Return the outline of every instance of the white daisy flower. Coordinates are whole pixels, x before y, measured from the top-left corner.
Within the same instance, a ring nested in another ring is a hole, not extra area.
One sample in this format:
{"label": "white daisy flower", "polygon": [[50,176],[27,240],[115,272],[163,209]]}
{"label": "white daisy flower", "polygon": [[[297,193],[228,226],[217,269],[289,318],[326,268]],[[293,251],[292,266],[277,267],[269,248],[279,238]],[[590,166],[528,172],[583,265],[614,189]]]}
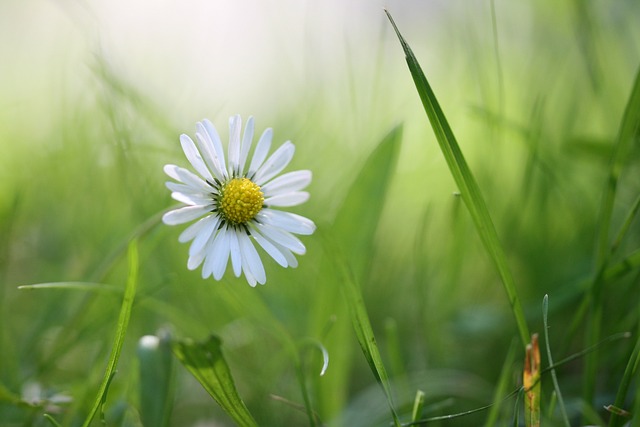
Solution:
{"label": "white daisy flower", "polygon": [[224,274],[230,257],[234,274],[238,278],[242,272],[251,286],[266,283],[265,271],[254,241],[282,267],[296,267],[298,263],[294,254],[305,254],[305,245],[293,234],[310,235],[315,231],[315,224],[305,217],[273,208],[295,206],[308,200],[310,194],[302,190],[311,182],[312,175],[309,170],[294,171],[277,176],[291,161],[296,147],[288,140],[267,158],[272,138],[272,129],[266,129],[260,138],[249,162],[249,154],[254,134],[254,122],[252,116],[248,120],[241,138],[241,117],[237,115],[229,118],[229,147],[226,161],[220,138],[213,124],[208,119],[196,124],[196,143],[186,134],[179,136],[183,151],[197,174],[175,165],[165,165],[164,170],[167,175],[178,182],[167,182],[172,198],[187,205],[165,213],[162,221],[170,226],[200,219],[184,230],[179,237],[180,242],[192,241],[187,265],[191,271],[202,265],[202,277],[220,280]]}

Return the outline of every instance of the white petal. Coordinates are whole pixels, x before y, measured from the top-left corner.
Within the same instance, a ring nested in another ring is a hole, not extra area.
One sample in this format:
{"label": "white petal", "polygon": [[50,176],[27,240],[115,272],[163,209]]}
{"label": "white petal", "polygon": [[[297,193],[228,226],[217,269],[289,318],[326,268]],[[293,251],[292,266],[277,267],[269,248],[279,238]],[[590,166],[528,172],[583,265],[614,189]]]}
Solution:
{"label": "white petal", "polygon": [[227,172],[225,166],[225,158],[224,151],[222,145],[221,140],[213,124],[207,119],[203,120],[201,125],[206,132],[205,133],[212,145],[214,149],[215,154],[219,162],[221,169],[225,176],[227,176]]}
{"label": "white petal", "polygon": [[213,206],[211,197],[204,196],[193,194],[186,194],[179,192],[172,192],[171,197],[176,200],[185,204],[194,206],[198,205],[199,206],[207,206],[211,207]]}
{"label": "white petal", "polygon": [[180,180],[175,170],[179,167],[177,166],[172,164],[168,164],[163,167],[163,171],[171,178],[178,181]]}
{"label": "white petal", "polygon": [[263,133],[260,138],[257,144],[247,175],[251,179],[255,173],[262,165],[267,156],[270,149],[273,133],[272,128],[267,128]]}
{"label": "white petal", "polygon": [[212,187],[199,177],[188,170],[174,165],[165,165],[164,168],[165,173],[176,180],[185,184],[191,187],[196,191],[204,192],[208,192]]}
{"label": "white petal", "polygon": [[194,223],[187,227],[179,236],[178,241],[182,243],[185,243],[195,238],[200,232],[207,224],[211,217],[211,214]]}
{"label": "white petal", "polygon": [[256,225],[259,229],[262,235],[268,238],[272,241],[285,247],[297,254],[302,255],[306,252],[306,249],[302,242],[292,234],[286,231],[266,224],[257,223]]}
{"label": "white petal", "polygon": [[202,206],[188,206],[170,211],[164,214],[162,219],[165,224],[170,225],[174,225],[188,222],[200,217],[204,215],[210,211],[210,208]]}
{"label": "white petal", "polygon": [[282,252],[271,242],[260,234],[257,229],[252,230],[252,235],[254,238],[267,253],[269,255],[280,265],[285,268],[289,266],[286,258]]}
{"label": "white petal", "polygon": [[206,180],[213,181],[213,177],[208,169],[205,164],[192,139],[186,134],[182,134],[180,137],[181,146],[187,158],[196,171],[200,174],[202,178]]}
{"label": "white petal", "polygon": [[290,267],[295,268],[299,265],[297,260],[291,251],[285,247],[277,243],[272,241],[267,238],[284,256],[286,259],[289,266]]}
{"label": "white petal", "polygon": [[218,180],[223,181],[226,175],[226,169],[220,160],[207,133],[202,124],[198,123],[197,126],[198,130],[196,133],[196,140],[201,153],[202,153],[203,159],[212,173]]}
{"label": "white petal", "polygon": [[282,193],[293,191],[298,191],[303,189],[311,182],[312,174],[310,170],[301,170],[299,171],[295,171],[284,174],[274,179],[261,187],[265,197],[269,197],[278,195]]}
{"label": "white petal", "polygon": [[270,197],[264,200],[264,204],[267,206],[273,206],[286,207],[295,206],[301,204],[305,202],[309,199],[309,192],[291,192],[289,193],[281,194],[276,196]]}
{"label": "white petal", "polygon": [[211,270],[213,275],[216,280],[220,280],[224,274],[227,266],[230,254],[230,236],[232,232],[225,227],[224,229],[219,232],[213,244],[210,249],[207,257],[207,261],[211,260]]}
{"label": "white petal", "polygon": [[204,196],[213,192],[213,188],[210,188],[211,191],[207,192],[200,191],[200,189],[196,189],[191,186],[184,184],[171,181],[167,181],[165,184],[167,188],[173,192],[179,192],[184,194],[195,195],[200,195]]}
{"label": "white petal", "polygon": [[241,119],[239,115],[236,115],[229,118],[229,135],[228,158],[228,170],[231,175],[235,176],[239,175],[240,140],[241,126]]}
{"label": "white petal", "polygon": [[256,216],[256,219],[265,224],[282,229],[288,232],[305,235],[310,235],[315,231],[316,227],[312,221],[305,217],[288,212],[284,212],[272,209],[266,208],[260,211]]}
{"label": "white petal", "polygon": [[266,276],[264,267],[258,253],[250,239],[249,236],[243,233],[244,234],[238,234],[240,249],[242,257],[243,270],[245,271],[245,277],[247,272],[248,270],[258,283],[263,284],[266,282]]}
{"label": "white petal", "polygon": [[253,180],[255,182],[259,185],[262,185],[266,183],[285,168],[291,160],[295,151],[295,146],[289,141],[287,141],[273,153],[261,167],[257,171]]}
{"label": "white petal", "polygon": [[242,174],[244,172],[245,166],[249,151],[251,147],[254,134],[254,121],[253,117],[249,117],[247,121],[243,135],[241,147],[240,151],[239,164],[239,174]]}
{"label": "white petal", "polygon": [[213,234],[216,230],[219,224],[220,220],[218,216],[211,216],[207,218],[207,222],[204,227],[200,230],[199,234],[195,237],[189,249],[189,255],[193,256],[203,251],[207,242],[211,239]]}
{"label": "white petal", "polygon": [[[202,252],[195,255],[196,256],[191,256],[188,258],[187,267],[190,270],[195,270],[201,264],[205,258],[205,254],[206,253]],[[204,276],[204,270],[203,272],[203,279],[205,279],[209,276]]]}
{"label": "white petal", "polygon": [[234,229],[228,228],[229,238],[230,242],[229,243],[231,260],[234,273],[235,277],[239,277],[241,273],[241,257],[238,239],[238,233],[240,232]]}

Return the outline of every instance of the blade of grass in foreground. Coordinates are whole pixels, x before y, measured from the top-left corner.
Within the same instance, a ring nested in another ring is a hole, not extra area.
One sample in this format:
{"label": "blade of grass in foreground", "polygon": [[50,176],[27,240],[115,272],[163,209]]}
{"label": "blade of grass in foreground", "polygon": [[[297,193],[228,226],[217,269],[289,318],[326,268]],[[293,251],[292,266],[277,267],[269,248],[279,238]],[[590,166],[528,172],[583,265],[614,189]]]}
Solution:
{"label": "blade of grass in foreground", "polygon": [[397,414],[394,408],[389,379],[385,370],[380,353],[363,299],[361,289],[352,274],[348,269],[346,265],[343,265],[343,270],[344,290],[353,326],[359,343],[367,361],[377,381],[382,387],[387,399],[392,415],[395,427],[401,425]]}
{"label": "blade of grass in foreground", "polygon": [[411,49],[401,34],[389,12],[385,11],[399,39],[405,54],[407,63],[422,102],[433,129],[438,142],[464,201],[474,222],[481,239],[500,275],[512,309],[523,345],[527,345],[529,338],[529,333],[521,303],[517,294],[514,281],[496,231],[479,188],[440,106],[420,66]]}
{"label": "blade of grass in foreground", "polygon": [[365,305],[360,285],[366,277],[371,256],[374,236],[384,204],[387,189],[391,180],[401,141],[402,127],[398,125],[387,134],[366,161],[348,192],[339,214],[336,218],[331,238],[326,240],[327,250],[335,264],[338,282],[344,293],[347,307],[359,344],[373,374],[385,393],[395,426],[399,426],[400,422],[395,410],[388,376],[384,366]]}
{"label": "blade of grass in foreground", "polygon": [[191,340],[177,340],[172,343],[173,352],[181,362],[193,375],[229,416],[240,426],[257,426],[256,422],[248,410],[238,393],[228,365],[222,353],[221,346],[221,340],[213,335],[205,342],[195,342]]}
{"label": "blade of grass in foreground", "polygon": [[129,321],[134,301],[138,280],[138,270],[139,266],[138,257],[137,240],[134,239],[130,244],[128,252],[129,266],[129,272],[122,304],[111,354],[109,358],[106,370],[93,406],[82,427],[88,427],[95,415],[104,403],[109,385],[114,375],[123,344]]}
{"label": "blade of grass in foreground", "polygon": [[[393,177],[402,139],[403,127],[399,125],[389,131],[379,143],[360,168],[341,205],[332,226],[323,234],[326,254],[319,271],[334,271],[335,274],[320,275],[318,285],[324,290],[317,294],[313,306],[314,331],[323,331],[329,316],[347,317],[347,311],[353,314],[356,303],[348,295],[357,296],[361,301],[362,297],[359,286],[354,293],[346,294],[344,306],[341,299],[336,305],[336,298],[340,298],[345,279],[341,263],[348,262],[349,276],[358,283],[366,283],[375,246],[374,241],[390,183]],[[349,388],[349,370],[352,364],[351,345],[352,337],[349,322],[336,322],[332,327],[329,334],[323,337],[323,341],[332,358],[331,375],[326,376],[318,385],[322,412],[336,417],[343,409],[348,397],[346,393]],[[373,360],[368,354],[369,347],[360,345],[367,361]],[[376,379],[380,378],[375,365],[369,364]],[[353,328],[358,327],[352,322]],[[361,313],[366,316],[366,310]],[[393,406],[389,399],[389,406]],[[375,339],[371,333],[371,339]]]}

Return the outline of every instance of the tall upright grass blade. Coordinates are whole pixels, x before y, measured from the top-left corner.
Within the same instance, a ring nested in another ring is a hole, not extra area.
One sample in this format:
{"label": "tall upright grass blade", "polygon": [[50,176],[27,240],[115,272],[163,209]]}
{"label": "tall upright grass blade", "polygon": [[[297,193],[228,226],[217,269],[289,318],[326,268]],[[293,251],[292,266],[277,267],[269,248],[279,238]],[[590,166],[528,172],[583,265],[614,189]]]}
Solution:
{"label": "tall upright grass blade", "polygon": [[[600,212],[596,260],[596,269],[588,297],[590,312],[588,327],[588,341],[592,344],[600,340],[603,312],[603,302],[602,293],[605,283],[603,276],[611,257],[609,234],[619,178],[627,160],[634,143],[638,145],[640,134],[640,68],[639,68],[621,121],[611,157],[609,173],[601,203]],[[597,360],[597,354],[593,353],[586,358],[583,391],[583,398],[585,402],[593,402],[598,365]]]}
{"label": "tall upright grass blade", "polygon": [[168,425],[173,405],[174,389],[174,360],[171,349],[170,337],[165,331],[158,336],[143,336],[138,342],[137,354],[139,362],[139,375],[140,417],[143,426],[151,426],[164,427]]}
{"label": "tall upright grass blade", "polygon": [[550,346],[550,343],[548,333],[549,326],[548,325],[548,295],[545,294],[543,301],[543,322],[545,343],[548,362],[551,367],[551,375],[554,388],[565,426],[571,427],[567,413],[562,395],[558,382],[556,373],[553,362]]}
{"label": "tall upright grass blade", "polygon": [[408,44],[403,37],[389,12],[385,11],[399,39],[405,54],[407,63],[416,87],[438,142],[453,176],[486,250],[489,254],[499,273],[508,296],[512,311],[515,318],[523,346],[527,345],[529,338],[529,333],[524,313],[515,286],[513,277],[507,263],[505,254],[479,188],[440,106],[417,60]]}
{"label": "tall upright grass blade", "polygon": [[88,427],[97,412],[103,407],[106,397],[110,382],[115,374],[115,371],[121,352],[129,322],[138,283],[138,273],[139,265],[137,240],[133,239],[129,245],[128,256],[129,271],[121,308],[111,352],[103,378],[93,405],[88,415],[83,424],[83,427]]}
{"label": "tall upright grass blade", "polygon": [[222,353],[221,340],[212,334],[208,340],[201,342],[195,342],[189,339],[172,341],[172,349],[178,359],[229,416],[241,427],[258,425],[240,397],[238,393],[228,365]]}
{"label": "tall upright grass blade", "polygon": [[413,406],[412,410],[411,421],[414,422],[418,421],[420,419],[424,406],[425,397],[425,393],[421,390],[417,390],[415,397]]}

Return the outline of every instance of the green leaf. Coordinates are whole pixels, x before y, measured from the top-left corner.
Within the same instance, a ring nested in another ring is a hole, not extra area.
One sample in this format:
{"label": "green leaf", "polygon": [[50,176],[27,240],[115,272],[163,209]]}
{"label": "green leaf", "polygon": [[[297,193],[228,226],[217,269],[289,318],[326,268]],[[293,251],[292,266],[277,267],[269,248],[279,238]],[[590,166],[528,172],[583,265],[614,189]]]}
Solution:
{"label": "green leaf", "polygon": [[256,422],[248,410],[238,393],[228,365],[222,353],[221,340],[212,334],[207,341],[195,342],[189,339],[172,341],[172,349],[177,358],[191,373],[229,416],[240,426],[257,426]]}
{"label": "green leaf", "polygon": [[138,255],[137,240],[133,240],[129,245],[128,253],[129,267],[129,272],[120,313],[118,321],[113,345],[102,382],[92,408],[85,421],[82,427],[88,427],[97,412],[104,404],[109,386],[112,379],[115,374],[115,370],[119,359],[128,325],[135,296],[138,280],[138,266],[139,268]]}
{"label": "green leaf", "polygon": [[401,34],[389,12],[385,11],[399,39],[405,54],[408,66],[441,150],[458,187],[462,198],[469,211],[484,246],[494,263],[500,275],[514,315],[523,345],[527,345],[529,338],[529,333],[524,314],[506,258],[487,208],[479,188],[440,106],[420,66],[411,49]]}

